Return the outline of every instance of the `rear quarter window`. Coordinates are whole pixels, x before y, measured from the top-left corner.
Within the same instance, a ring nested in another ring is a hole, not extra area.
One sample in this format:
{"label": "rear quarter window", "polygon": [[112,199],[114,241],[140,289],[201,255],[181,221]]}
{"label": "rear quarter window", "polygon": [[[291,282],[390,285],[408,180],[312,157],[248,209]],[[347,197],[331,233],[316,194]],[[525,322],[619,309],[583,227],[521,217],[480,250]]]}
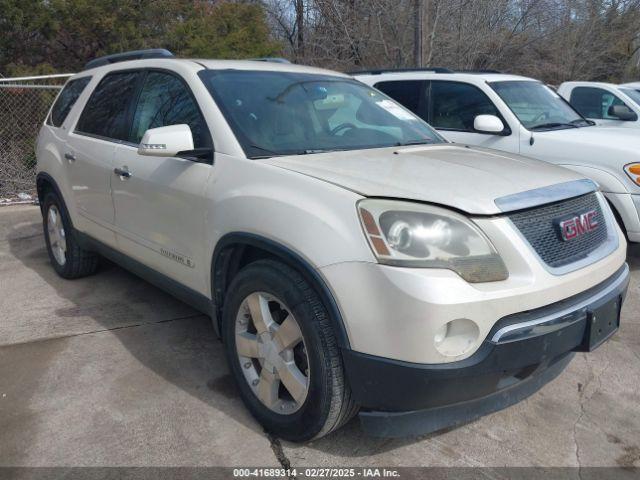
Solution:
{"label": "rear quarter window", "polygon": [[47,123],[52,126],[59,127],[63,124],[71,109],[91,79],[92,77],[88,76],[71,80],[65,85],[62,91],[56,100],[53,106]]}

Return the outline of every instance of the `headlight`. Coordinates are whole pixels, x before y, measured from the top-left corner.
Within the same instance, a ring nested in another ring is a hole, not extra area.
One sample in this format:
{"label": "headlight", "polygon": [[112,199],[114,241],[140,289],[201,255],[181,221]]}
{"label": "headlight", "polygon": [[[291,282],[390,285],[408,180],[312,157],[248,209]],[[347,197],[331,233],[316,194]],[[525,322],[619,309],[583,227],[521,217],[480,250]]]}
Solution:
{"label": "headlight", "polygon": [[633,164],[626,165],[624,168],[625,171],[636,185],[640,185],[640,163],[631,163]]}
{"label": "headlight", "polygon": [[467,281],[472,283],[498,281],[508,279],[508,274],[504,263],[487,237],[471,222],[463,216],[445,209],[408,202],[372,199],[366,199],[358,202],[358,211],[363,228],[373,251],[380,263],[392,265],[425,268],[442,268],[454,271]]}

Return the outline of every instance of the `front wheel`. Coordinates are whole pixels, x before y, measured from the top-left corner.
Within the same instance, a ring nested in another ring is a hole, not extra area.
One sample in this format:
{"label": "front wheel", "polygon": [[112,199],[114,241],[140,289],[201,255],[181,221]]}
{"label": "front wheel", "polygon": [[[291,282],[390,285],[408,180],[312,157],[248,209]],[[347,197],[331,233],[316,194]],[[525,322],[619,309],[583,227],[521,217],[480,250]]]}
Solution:
{"label": "front wheel", "polygon": [[356,413],[356,407],[351,399],[351,392],[345,380],[342,362],[327,311],[311,286],[296,271],[281,263],[269,260],[263,260],[248,265],[233,279],[225,303],[223,317],[223,332],[229,365],[247,407],[267,431],[287,440],[303,441],[322,436],[338,428]]}

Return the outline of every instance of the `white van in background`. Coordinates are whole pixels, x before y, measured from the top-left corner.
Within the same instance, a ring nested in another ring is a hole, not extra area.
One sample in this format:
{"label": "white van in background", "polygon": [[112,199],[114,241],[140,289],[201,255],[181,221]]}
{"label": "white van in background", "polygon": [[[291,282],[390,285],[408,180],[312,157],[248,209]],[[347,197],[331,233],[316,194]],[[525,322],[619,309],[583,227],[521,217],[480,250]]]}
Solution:
{"label": "white van in background", "polygon": [[[354,73],[355,78],[382,91],[420,116],[451,141],[517,153],[572,169],[596,181],[613,207],[631,242],[640,242],[640,136],[635,129],[596,126],[594,121],[586,119],[556,92],[535,79],[492,72],[456,72],[443,68],[415,70],[380,70]],[[532,173],[523,170],[523,176]]]}

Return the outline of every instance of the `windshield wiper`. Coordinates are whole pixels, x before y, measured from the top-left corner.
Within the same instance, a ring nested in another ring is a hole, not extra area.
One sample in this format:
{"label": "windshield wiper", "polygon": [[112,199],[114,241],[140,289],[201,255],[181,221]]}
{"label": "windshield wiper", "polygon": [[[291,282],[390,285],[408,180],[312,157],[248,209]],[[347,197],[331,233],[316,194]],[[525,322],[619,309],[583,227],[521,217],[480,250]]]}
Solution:
{"label": "windshield wiper", "polygon": [[269,158],[273,156],[281,156],[284,154],[282,153],[276,152],[260,146],[253,144],[252,144],[248,147],[264,152],[269,155],[255,156],[252,155],[250,158],[255,159],[260,159]]}
{"label": "windshield wiper", "polygon": [[577,126],[591,126],[595,125],[595,122],[591,121],[592,120],[584,119],[580,118],[572,121],[570,123]]}
{"label": "windshield wiper", "polygon": [[415,140],[417,141],[402,142],[398,142],[393,145],[395,146],[405,146],[422,145],[433,144],[434,142],[430,140]]}
{"label": "windshield wiper", "polygon": [[548,123],[540,124],[530,128],[530,130],[551,129],[560,127],[573,128],[578,128],[578,126],[572,123],[552,122]]}
{"label": "windshield wiper", "polygon": [[269,155],[257,156],[253,156],[250,158],[256,159],[260,159],[269,158],[273,156],[303,155],[308,154],[323,153],[337,150],[339,149],[316,149],[294,150],[290,151],[276,152],[260,146],[252,144],[248,147],[264,152]]}

